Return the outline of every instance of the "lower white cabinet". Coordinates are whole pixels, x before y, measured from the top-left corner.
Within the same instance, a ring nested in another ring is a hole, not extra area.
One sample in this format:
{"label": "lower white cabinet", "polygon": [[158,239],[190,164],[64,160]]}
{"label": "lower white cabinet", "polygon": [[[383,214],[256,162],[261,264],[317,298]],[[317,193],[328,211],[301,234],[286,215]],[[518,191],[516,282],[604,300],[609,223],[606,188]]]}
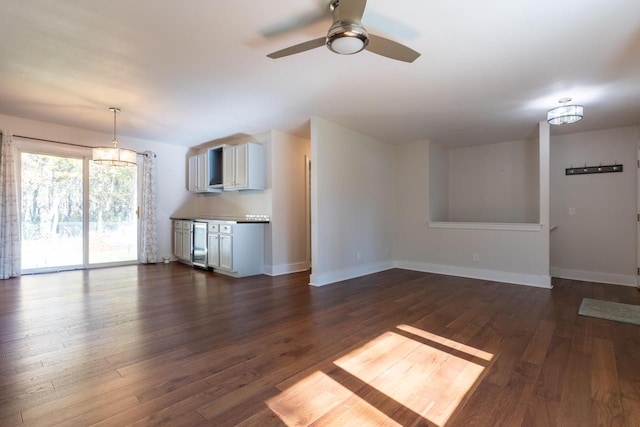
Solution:
{"label": "lower white cabinet", "polygon": [[182,221],[173,221],[174,231],[174,256],[181,260],[183,252],[183,248],[182,235],[183,237],[182,228]]}
{"label": "lower white cabinet", "polygon": [[192,240],[192,221],[182,221],[183,225],[183,229],[182,242],[183,240],[182,249],[182,259],[191,262]]}
{"label": "lower white cabinet", "polygon": [[264,273],[264,225],[259,223],[239,223],[220,221],[209,221],[208,246],[208,266],[217,272],[237,277],[256,275]]}
{"label": "lower white cabinet", "polygon": [[178,259],[191,262],[191,246],[192,242],[191,229],[191,221],[185,220],[173,220],[174,230],[174,254]]}
{"label": "lower white cabinet", "polygon": [[219,225],[215,224],[209,223],[208,230],[208,266],[212,268],[220,268],[220,242]]}

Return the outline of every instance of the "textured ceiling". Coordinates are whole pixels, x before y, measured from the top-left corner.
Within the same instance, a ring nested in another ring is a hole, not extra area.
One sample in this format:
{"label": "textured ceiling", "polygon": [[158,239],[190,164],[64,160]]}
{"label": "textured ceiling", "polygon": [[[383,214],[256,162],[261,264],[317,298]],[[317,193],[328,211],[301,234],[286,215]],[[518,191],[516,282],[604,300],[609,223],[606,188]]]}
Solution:
{"label": "textured ceiling", "polygon": [[[240,133],[250,134],[272,129],[308,136],[308,119],[315,115],[392,143],[429,139],[449,145],[466,145],[528,138],[560,97],[569,96],[585,107],[585,120],[552,132],[574,132],[636,124],[640,121],[640,1],[634,0],[586,1],[582,0],[488,1],[369,0],[362,22],[371,33],[387,36],[422,53],[412,65],[391,60],[365,51],[351,56],[337,56],[324,47],[275,61],[265,55],[290,45],[325,35],[331,21],[326,1],[308,0],[256,1],[218,1],[121,0],[99,1],[73,0],[4,0],[0,6],[0,113],[110,133],[113,119],[107,107],[121,107],[117,128],[124,142],[128,136],[189,146]],[[325,10],[324,19],[314,18]]]}

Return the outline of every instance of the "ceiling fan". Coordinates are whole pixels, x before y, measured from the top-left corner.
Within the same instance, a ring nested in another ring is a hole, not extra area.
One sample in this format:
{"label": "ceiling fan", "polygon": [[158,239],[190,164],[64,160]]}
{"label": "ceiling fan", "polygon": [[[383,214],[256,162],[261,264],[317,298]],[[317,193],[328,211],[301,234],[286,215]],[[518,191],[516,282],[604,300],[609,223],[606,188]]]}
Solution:
{"label": "ceiling fan", "polygon": [[333,15],[333,22],[326,36],[311,40],[268,54],[269,58],[275,59],[307,51],[325,45],[333,52],[344,55],[355,54],[365,49],[376,54],[392,59],[410,63],[416,60],[421,54],[406,46],[383,37],[368,33],[361,22],[367,0],[331,0],[330,9]]}

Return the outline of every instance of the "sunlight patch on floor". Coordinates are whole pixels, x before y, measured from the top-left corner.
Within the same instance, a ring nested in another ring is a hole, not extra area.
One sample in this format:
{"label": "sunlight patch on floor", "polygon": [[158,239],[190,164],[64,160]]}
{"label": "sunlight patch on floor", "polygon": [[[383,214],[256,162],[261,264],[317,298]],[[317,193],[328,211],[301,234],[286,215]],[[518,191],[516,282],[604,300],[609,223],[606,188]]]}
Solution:
{"label": "sunlight patch on floor", "polygon": [[352,425],[357,426],[373,425],[400,426],[371,405],[343,386],[322,372],[317,371],[273,398],[267,400],[266,402],[270,409],[288,426],[306,426],[319,420],[324,424],[346,426]]}
{"label": "sunlight patch on floor", "polygon": [[365,382],[399,403],[439,426],[444,425],[483,371],[485,367],[393,332],[387,332],[361,348],[336,361],[336,365]]}
{"label": "sunlight patch on floor", "polygon": [[266,402],[269,407],[287,426],[304,426],[318,421],[325,425],[399,425],[392,417],[396,417],[396,411],[402,410],[405,417],[422,418],[440,427],[444,426],[479,378],[493,356],[489,353],[408,325],[398,325],[398,331],[388,331],[357,349],[334,361],[336,369],[323,372],[318,371],[291,386]]}
{"label": "sunlight patch on floor", "polygon": [[466,345],[450,339],[442,337],[412,326],[402,324],[397,326],[398,329],[413,334],[417,336],[442,345],[450,348],[454,350],[458,350],[466,353],[472,356],[480,358],[487,361],[491,361],[493,357],[493,354]]}

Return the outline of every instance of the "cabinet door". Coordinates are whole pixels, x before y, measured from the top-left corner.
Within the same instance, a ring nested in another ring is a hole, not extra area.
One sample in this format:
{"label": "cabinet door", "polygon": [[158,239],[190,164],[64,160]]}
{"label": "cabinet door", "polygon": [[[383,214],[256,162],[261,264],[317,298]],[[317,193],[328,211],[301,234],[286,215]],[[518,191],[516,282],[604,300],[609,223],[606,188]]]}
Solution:
{"label": "cabinet door", "polygon": [[235,150],[233,146],[224,147],[223,152],[223,185],[224,189],[233,189],[235,186]]}
{"label": "cabinet door", "polygon": [[182,250],[183,248],[182,255],[182,259],[190,261],[191,259],[192,234],[192,233],[190,229],[189,230],[183,229],[182,242]]}
{"label": "cabinet door", "polygon": [[220,267],[219,256],[219,234],[208,234],[208,265],[213,268],[216,268]]}
{"label": "cabinet door", "polygon": [[193,192],[197,192],[197,156],[190,156],[188,163],[188,191]]}
{"label": "cabinet door", "polygon": [[247,188],[248,184],[248,163],[249,159],[248,154],[248,146],[249,145],[245,144],[235,146],[235,188]]}
{"label": "cabinet door", "polygon": [[232,235],[220,235],[219,246],[219,267],[228,270],[233,271],[233,264],[232,241]]}
{"label": "cabinet door", "polygon": [[207,154],[201,154],[197,156],[196,179],[196,188],[198,192],[206,192],[208,184],[208,179]]}
{"label": "cabinet door", "polygon": [[174,254],[177,258],[181,259],[183,255],[183,244],[182,231],[181,224],[174,222]]}

